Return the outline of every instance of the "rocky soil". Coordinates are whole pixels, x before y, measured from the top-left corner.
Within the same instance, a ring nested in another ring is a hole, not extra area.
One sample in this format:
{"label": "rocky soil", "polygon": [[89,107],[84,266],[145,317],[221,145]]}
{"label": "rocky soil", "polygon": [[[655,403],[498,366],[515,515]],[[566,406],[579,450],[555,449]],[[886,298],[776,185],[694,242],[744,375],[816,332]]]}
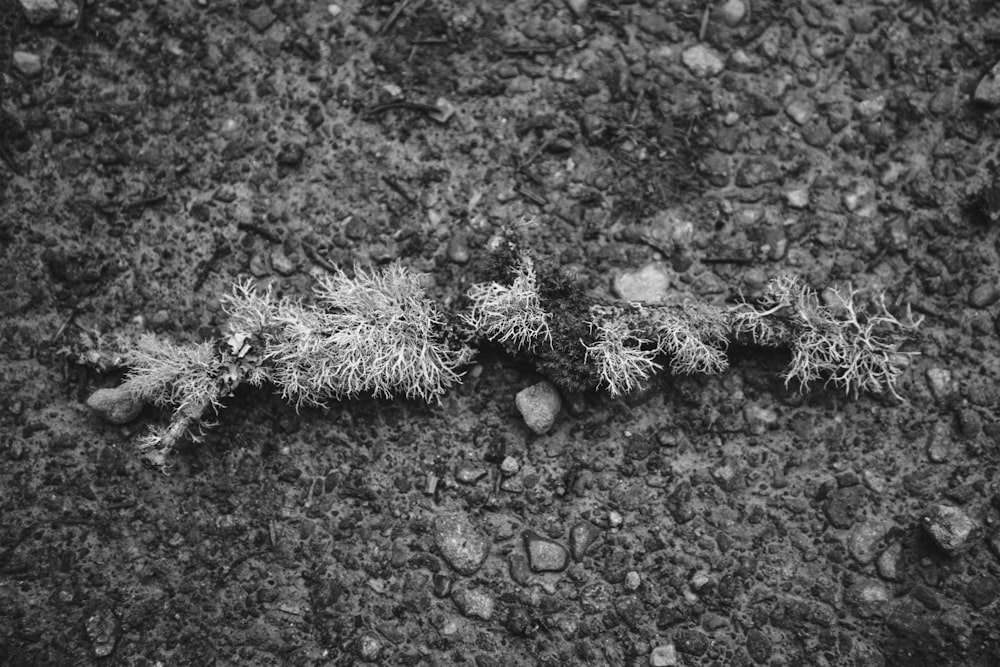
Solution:
{"label": "rocky soil", "polygon": [[[1000,498],[999,187],[1000,7],[986,0],[588,0],[349,0],[333,3],[299,0],[0,0],[0,664],[7,665],[946,665],[1000,665]],[[568,393],[546,434],[528,428],[514,398],[543,379],[531,367],[485,349],[460,386],[437,405],[367,399],[298,412],[267,391],[239,390],[203,439],[176,452],[170,477],[143,466],[134,444],[147,428],[170,417],[150,408],[124,426],[102,422],[83,404],[89,393],[121,380],[112,358],[118,335],[145,329],[181,342],[212,338],[226,322],[219,299],[238,276],[249,276],[285,295],[307,297],[314,277],[334,268],[398,262],[427,274],[428,292],[445,305],[459,304],[492,237],[517,223],[538,257],[559,266],[597,297],[733,302],[759,294],[770,277],[793,272],[819,290],[848,285],[925,318],[906,351],[916,352],[894,397],[786,387],[780,377],[787,354],[734,348],[728,374],[659,378],[625,400]]]}

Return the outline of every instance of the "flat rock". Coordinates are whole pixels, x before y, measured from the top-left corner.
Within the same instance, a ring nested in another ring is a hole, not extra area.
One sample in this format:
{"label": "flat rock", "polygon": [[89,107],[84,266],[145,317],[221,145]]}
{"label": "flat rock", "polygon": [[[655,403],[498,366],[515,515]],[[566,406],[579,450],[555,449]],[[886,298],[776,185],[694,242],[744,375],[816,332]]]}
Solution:
{"label": "flat rock", "polygon": [[25,17],[29,23],[36,24],[44,23],[55,19],[60,16],[60,3],[56,0],[20,0],[20,4]]}
{"label": "flat rock", "polygon": [[973,97],[975,102],[992,106],[1000,106],[1000,62],[997,62],[983,78],[979,82],[974,92]]}
{"label": "flat rock", "polygon": [[588,521],[580,521],[573,526],[570,531],[570,549],[574,560],[579,561],[583,559],[587,552],[600,535],[600,529],[592,523]]}
{"label": "flat rock", "polygon": [[553,540],[544,537],[530,530],[526,530],[521,534],[528,555],[528,559],[531,569],[536,572],[558,572],[566,569],[569,561],[569,555],[565,547]]}
{"label": "flat rock", "polygon": [[15,51],[12,56],[12,63],[15,69],[22,75],[28,78],[34,78],[40,76],[42,72],[42,64],[41,59],[37,54],[21,51]]}
{"label": "flat rock", "polygon": [[463,615],[469,617],[476,617],[487,621],[492,618],[495,608],[495,600],[493,596],[487,592],[481,589],[468,589],[462,588],[452,592],[452,599],[456,606]]}
{"label": "flat rock", "polygon": [[715,76],[721,73],[724,68],[724,62],[720,55],[714,50],[707,46],[698,44],[687,49],[683,52],[681,57],[684,64],[694,75],[700,78],[707,78]]}
{"label": "flat rock", "polygon": [[660,263],[654,262],[644,266],[637,270],[623,272],[616,277],[612,285],[612,290],[614,294],[625,301],[655,304],[663,303],[666,299],[667,291],[671,284],[671,276],[667,267]]}
{"label": "flat rock", "polygon": [[463,514],[453,513],[436,517],[434,524],[434,540],[443,558],[460,574],[470,576],[479,570],[489,553],[491,543]]}

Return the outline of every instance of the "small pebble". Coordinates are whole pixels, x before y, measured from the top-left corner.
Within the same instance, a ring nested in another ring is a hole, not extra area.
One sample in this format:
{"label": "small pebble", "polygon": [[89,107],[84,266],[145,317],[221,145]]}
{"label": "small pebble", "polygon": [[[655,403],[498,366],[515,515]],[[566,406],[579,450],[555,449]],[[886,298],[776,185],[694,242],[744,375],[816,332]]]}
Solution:
{"label": "small pebble", "polygon": [[114,424],[127,424],[138,417],[144,405],[143,401],[139,400],[129,392],[124,390],[120,387],[97,389],[87,400],[86,405],[103,419]]}
{"label": "small pebble", "polygon": [[970,292],[968,300],[970,305],[974,308],[981,309],[988,307],[1000,300],[1000,286],[993,281],[981,283],[973,288]]}
{"label": "small pebble", "polygon": [[852,607],[855,613],[862,618],[869,618],[878,614],[884,609],[891,599],[891,593],[884,583],[876,580],[867,580],[856,583],[846,590],[844,596],[845,602]]}
{"label": "small pebble", "polygon": [[518,460],[512,456],[506,456],[502,462],[500,468],[501,472],[506,476],[510,476],[516,474],[520,468]]}
{"label": "small pebble", "polygon": [[462,462],[457,468],[455,474],[456,481],[469,485],[474,484],[487,474],[487,470],[480,466],[467,462]]}
{"label": "small pebble", "polygon": [[459,611],[465,616],[470,617],[476,617],[487,621],[492,618],[495,608],[495,598],[487,592],[481,589],[468,589],[462,588],[457,590],[452,591],[451,597]]}
{"label": "small pebble", "polygon": [[624,301],[654,304],[662,303],[666,298],[671,282],[671,275],[666,266],[660,263],[652,262],[637,270],[625,271],[616,277],[612,285],[612,290],[614,294]]}
{"label": "small pebble", "polygon": [[685,66],[696,76],[700,78],[707,78],[715,76],[721,73],[724,68],[724,62],[717,52],[709,47],[699,44],[686,49],[682,54],[681,59]]}
{"label": "small pebble", "polygon": [[121,624],[117,616],[112,609],[102,606],[93,611],[86,619],[85,628],[94,656],[98,658],[104,658],[109,656],[113,653],[121,633]]}
{"label": "small pebble", "polygon": [[724,24],[730,27],[734,27],[740,24],[747,14],[747,8],[743,0],[727,0],[715,12],[716,17]]}
{"label": "small pebble", "polygon": [[60,16],[60,4],[58,0],[20,0],[20,4],[24,15],[28,22],[35,25],[47,22],[55,19]]}
{"label": "small pebble", "polygon": [[575,561],[581,561],[587,552],[600,535],[600,529],[596,526],[588,521],[580,521],[571,528],[570,533],[570,550]]}
{"label": "small pebble", "polygon": [[990,70],[980,81],[974,91],[973,98],[978,103],[990,106],[1000,106],[1000,61],[990,69]]}
{"label": "small pebble", "polygon": [[673,644],[655,646],[652,650],[649,657],[649,663],[650,667],[675,667],[679,664],[677,656],[676,650]]}
{"label": "small pebble", "polygon": [[447,249],[447,255],[449,260],[458,264],[464,264],[468,262],[470,258],[470,250],[468,244],[468,236],[463,232],[457,232],[450,237]]}
{"label": "small pebble", "polygon": [[977,524],[959,508],[948,505],[937,504],[931,506],[925,513],[921,521],[923,529],[944,552],[950,555],[958,554],[972,546],[974,542],[972,538],[977,531]]}
{"label": "small pebble", "polygon": [[544,537],[532,531],[528,530],[522,533],[523,542],[528,555],[528,561],[532,570],[536,572],[560,572],[567,567],[569,560],[568,552],[562,545],[555,541]]}
{"label": "small pebble", "polygon": [[373,661],[378,659],[382,652],[384,644],[381,638],[375,632],[364,632],[356,639],[356,651],[359,658],[366,661]]}
{"label": "small pebble", "polygon": [[880,576],[888,581],[898,582],[903,580],[903,576],[900,568],[900,558],[902,554],[902,544],[898,542],[894,542],[879,555],[876,561],[876,568]]}
{"label": "small pebble", "polygon": [[21,51],[15,51],[12,56],[12,63],[14,67],[19,73],[28,78],[35,78],[41,75],[42,71],[42,64],[41,59],[37,54]]}
{"label": "small pebble", "polygon": [[558,390],[551,382],[543,381],[519,391],[515,398],[515,403],[526,424],[535,434],[542,435],[548,432],[552,427],[561,409],[562,401]]}

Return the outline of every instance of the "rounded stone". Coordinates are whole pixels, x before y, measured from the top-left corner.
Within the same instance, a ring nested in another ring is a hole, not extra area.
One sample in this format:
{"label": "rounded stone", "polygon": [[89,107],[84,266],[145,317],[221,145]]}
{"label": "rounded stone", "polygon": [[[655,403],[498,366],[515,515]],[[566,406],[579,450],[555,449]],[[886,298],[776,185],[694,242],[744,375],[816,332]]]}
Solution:
{"label": "rounded stone", "polygon": [[103,419],[114,424],[127,424],[138,417],[143,407],[143,402],[137,399],[129,392],[120,387],[98,389],[86,401],[87,406]]}
{"label": "rounded stone", "polygon": [[527,426],[537,435],[542,435],[548,432],[554,424],[562,404],[560,395],[556,387],[551,382],[543,381],[522,390],[515,397],[516,406],[520,412]]}
{"label": "rounded stone", "polygon": [[40,76],[42,72],[42,64],[41,59],[37,54],[21,51],[15,51],[12,56],[12,63],[14,67],[19,73],[28,78],[34,78]]}

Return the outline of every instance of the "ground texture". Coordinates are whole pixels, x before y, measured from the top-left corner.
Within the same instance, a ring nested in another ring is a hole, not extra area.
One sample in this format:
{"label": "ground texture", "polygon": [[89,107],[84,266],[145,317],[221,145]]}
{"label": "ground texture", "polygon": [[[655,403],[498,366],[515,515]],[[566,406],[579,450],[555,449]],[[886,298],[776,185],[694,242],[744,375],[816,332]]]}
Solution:
{"label": "ground texture", "polygon": [[[996,187],[1000,9],[979,0],[731,0],[450,2],[445,0],[136,2],[0,0],[0,663],[7,665],[421,665],[1000,665],[999,356],[1000,190]],[[727,374],[660,378],[625,400],[570,393],[548,434],[534,435],[515,406],[515,393],[543,379],[528,365],[485,350],[462,384],[437,405],[365,399],[298,413],[267,391],[239,390],[202,442],[180,448],[170,477],[144,466],[134,444],[148,427],[169,417],[151,409],[124,427],[102,423],[83,403],[91,392],[121,379],[104,361],[116,334],[143,328],[181,342],[215,337],[226,322],[219,299],[239,275],[305,298],[316,276],[333,268],[400,263],[427,274],[428,293],[445,305],[461,303],[492,237],[522,219],[519,228],[537,257],[558,266],[597,298],[690,298],[722,304],[757,295],[772,276],[793,272],[817,289],[852,286],[923,317],[897,399],[783,386],[781,353],[734,349]]]}

